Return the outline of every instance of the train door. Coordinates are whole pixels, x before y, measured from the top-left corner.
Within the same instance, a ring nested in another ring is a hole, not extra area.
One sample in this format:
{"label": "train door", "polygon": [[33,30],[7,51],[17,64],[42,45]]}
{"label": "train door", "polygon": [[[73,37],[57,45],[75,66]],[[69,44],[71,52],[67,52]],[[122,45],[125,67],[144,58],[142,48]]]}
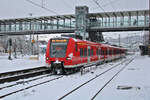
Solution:
{"label": "train door", "polygon": [[99,61],[101,58],[101,50],[102,49],[98,48],[98,55]]}
{"label": "train door", "polygon": [[90,46],[88,46],[88,51],[87,49],[88,54],[87,59],[88,57],[88,63],[90,63],[91,50]]}
{"label": "train door", "polygon": [[109,48],[107,48],[107,58],[108,62],[110,58],[109,52]]}

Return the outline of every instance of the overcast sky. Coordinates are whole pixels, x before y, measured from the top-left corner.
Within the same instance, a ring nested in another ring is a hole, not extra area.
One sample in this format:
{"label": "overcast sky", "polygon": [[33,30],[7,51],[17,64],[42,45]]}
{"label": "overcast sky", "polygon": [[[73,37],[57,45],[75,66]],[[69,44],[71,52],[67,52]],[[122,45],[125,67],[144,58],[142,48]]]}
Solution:
{"label": "overcast sky", "polygon": [[[55,14],[49,11],[47,11],[30,3],[25,0],[0,0],[0,19],[12,18],[29,17],[29,13],[33,13],[33,16],[46,16],[55,15]],[[75,6],[80,6],[85,5],[89,7],[90,13],[95,12],[104,12],[92,1],[94,0],[43,0],[44,2],[44,7],[45,7],[56,12],[60,15],[65,14],[74,14],[75,11],[74,10]],[[149,7],[149,0],[97,0],[101,6],[106,10],[104,11],[118,11],[135,10],[139,10],[148,9]],[[30,0],[40,5],[42,5],[42,0]]]}
{"label": "overcast sky", "polygon": [[[25,0],[0,0],[0,19],[15,18],[29,17],[29,13],[33,13],[33,17],[42,16],[47,16],[56,15],[56,14],[49,11],[45,10],[30,3]],[[90,13],[99,12],[103,12],[103,10],[98,7],[93,1],[94,0],[43,0],[44,2],[44,7],[45,7],[55,12],[60,15],[67,14],[74,14],[75,12],[75,6],[81,6],[85,5],[89,7],[89,11]],[[149,9],[149,0],[96,0],[103,8],[106,12],[113,11],[121,11],[138,10],[142,10]],[[119,36],[120,32],[115,33],[117,34],[112,33],[112,32],[108,34],[106,31],[104,34],[103,32],[104,37],[111,37],[109,36],[116,38]],[[144,33],[142,32],[123,32],[123,35],[121,32],[121,37],[128,36],[128,34],[133,33]],[[30,0],[37,4],[42,5],[42,0]]]}

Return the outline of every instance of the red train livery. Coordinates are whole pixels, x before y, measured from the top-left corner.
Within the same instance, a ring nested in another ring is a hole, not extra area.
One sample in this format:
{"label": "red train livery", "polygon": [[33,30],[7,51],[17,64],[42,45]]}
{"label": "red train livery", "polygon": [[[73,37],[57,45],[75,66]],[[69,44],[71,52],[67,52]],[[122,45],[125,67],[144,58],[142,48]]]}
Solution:
{"label": "red train livery", "polygon": [[104,62],[109,61],[120,58],[125,56],[125,53],[126,49],[121,48],[105,44],[100,43],[96,43],[84,40],[82,40],[71,38],[54,38],[49,40],[46,51],[46,61],[47,67],[49,67],[53,72],[58,73],[64,73],[68,71],[71,71],[79,69],[84,66],[89,64],[96,63],[98,64]]}

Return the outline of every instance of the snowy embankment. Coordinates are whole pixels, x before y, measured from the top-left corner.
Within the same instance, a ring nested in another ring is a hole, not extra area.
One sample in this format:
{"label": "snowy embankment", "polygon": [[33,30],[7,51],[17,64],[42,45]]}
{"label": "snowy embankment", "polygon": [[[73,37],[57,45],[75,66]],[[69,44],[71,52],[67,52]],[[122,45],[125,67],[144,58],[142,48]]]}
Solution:
{"label": "snowy embankment", "polygon": [[17,56],[17,59],[13,58],[12,60],[8,60],[8,55],[4,54],[6,55],[0,55],[0,73],[6,72],[19,70],[31,68],[40,67],[45,65],[45,59],[44,55],[40,55],[39,60],[30,59],[29,60],[30,56],[26,56],[22,57],[23,56]]}

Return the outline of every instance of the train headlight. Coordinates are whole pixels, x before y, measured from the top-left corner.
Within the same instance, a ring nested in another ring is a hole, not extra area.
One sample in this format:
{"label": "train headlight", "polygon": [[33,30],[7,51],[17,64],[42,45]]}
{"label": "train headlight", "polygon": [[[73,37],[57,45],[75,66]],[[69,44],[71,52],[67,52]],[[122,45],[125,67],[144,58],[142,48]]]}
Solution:
{"label": "train headlight", "polygon": [[72,59],[68,57],[65,59],[70,60]]}
{"label": "train headlight", "polygon": [[46,60],[49,60],[48,56],[47,58],[46,56]]}
{"label": "train headlight", "polygon": [[71,60],[73,56],[73,53],[70,53],[66,59],[69,60]]}
{"label": "train headlight", "polygon": [[73,53],[71,53],[67,56],[70,58],[74,57],[73,56]]}

